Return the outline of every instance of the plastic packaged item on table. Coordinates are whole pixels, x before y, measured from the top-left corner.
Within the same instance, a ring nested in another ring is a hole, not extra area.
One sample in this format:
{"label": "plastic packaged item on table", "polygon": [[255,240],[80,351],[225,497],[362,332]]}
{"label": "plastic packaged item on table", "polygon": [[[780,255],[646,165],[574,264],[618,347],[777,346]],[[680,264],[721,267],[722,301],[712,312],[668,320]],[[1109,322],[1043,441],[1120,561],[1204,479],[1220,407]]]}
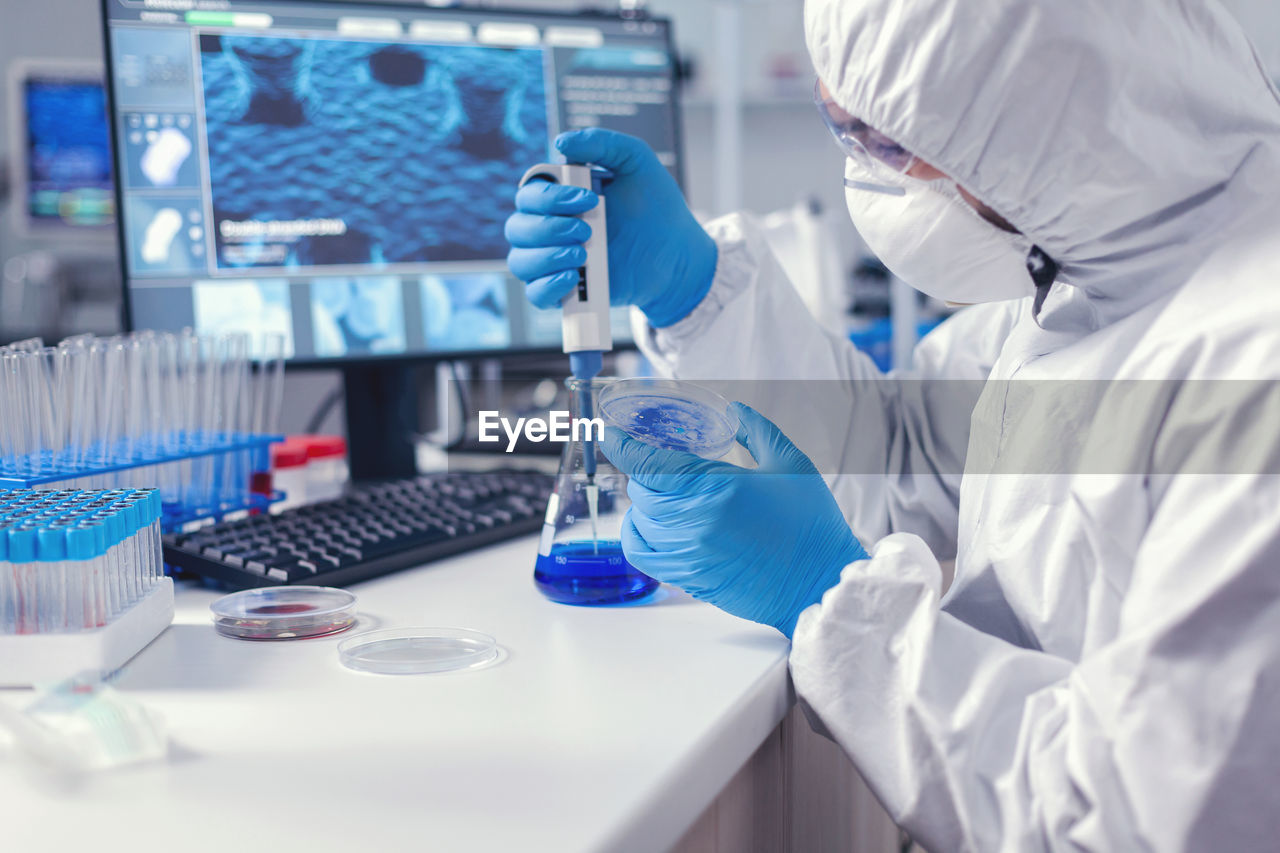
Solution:
{"label": "plastic packaged item on table", "polygon": [[331,635],[347,630],[355,623],[356,596],[344,590],[327,587],[300,585],[251,589],[222,596],[209,607],[214,615],[214,627],[220,634],[238,639],[257,640],[275,640],[298,639]]}
{"label": "plastic packaged item on table", "polygon": [[[599,440],[587,430],[574,430],[564,448],[554,491],[548,502],[534,573],[535,586],[548,598],[559,603],[582,605],[612,605],[643,600],[656,590],[659,582],[636,570],[626,559],[621,546],[621,520],[630,502],[626,494],[627,478],[601,453]],[[611,380],[604,379],[586,380],[568,379],[572,419],[582,418],[584,401],[598,399]],[[593,469],[587,466],[588,455],[595,461]]]}
{"label": "plastic packaged item on table", "polygon": [[163,760],[168,754],[168,736],[162,719],[129,697],[113,689],[92,675],[79,675],[39,691],[36,701],[21,711],[0,702],[0,729],[8,729],[18,750],[37,761],[64,771],[80,772],[106,769],[130,764]]}
{"label": "plastic packaged item on table", "polygon": [[740,421],[723,397],[711,390],[690,382],[650,378],[620,379],[607,384],[599,394],[598,413],[606,424],[619,428],[635,439],[653,446],[690,452],[711,459],[723,457],[734,445]]}
{"label": "plastic packaged item on table", "polygon": [[418,674],[439,673],[480,668],[499,661],[501,650],[492,636],[471,629],[442,627],[428,628],[409,627],[368,632],[346,638],[338,644],[338,654],[342,664],[354,670],[382,674]]}

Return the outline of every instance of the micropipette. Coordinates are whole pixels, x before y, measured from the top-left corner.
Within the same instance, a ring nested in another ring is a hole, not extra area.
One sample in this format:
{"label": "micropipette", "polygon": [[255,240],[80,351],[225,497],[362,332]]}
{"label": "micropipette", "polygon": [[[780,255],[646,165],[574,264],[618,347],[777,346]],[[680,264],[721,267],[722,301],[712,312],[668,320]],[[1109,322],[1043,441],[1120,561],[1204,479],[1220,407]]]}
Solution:
{"label": "micropipette", "polygon": [[[579,411],[584,418],[594,418],[594,402],[591,396],[591,382],[602,369],[602,353],[612,350],[605,200],[599,189],[608,172],[585,165],[567,164],[540,164],[528,170],[520,181],[520,186],[538,180],[596,190],[600,203],[580,216],[591,227],[591,237],[583,244],[587,256],[586,263],[578,269],[577,287],[562,300],[562,321],[563,351],[569,355],[571,375],[579,381]],[[588,428],[584,449],[584,469],[587,480],[585,492],[590,516],[593,542],[597,541],[599,488],[595,480],[596,464],[594,443]]]}

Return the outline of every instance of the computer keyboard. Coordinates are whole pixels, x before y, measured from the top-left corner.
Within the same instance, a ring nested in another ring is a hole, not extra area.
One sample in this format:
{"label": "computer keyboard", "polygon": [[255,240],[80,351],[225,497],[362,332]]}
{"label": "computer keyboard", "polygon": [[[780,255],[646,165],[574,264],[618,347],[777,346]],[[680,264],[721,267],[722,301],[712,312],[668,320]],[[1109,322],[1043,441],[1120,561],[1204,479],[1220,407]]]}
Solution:
{"label": "computer keyboard", "polygon": [[537,471],[504,470],[488,472],[449,472],[362,486],[339,499],[293,508],[279,514],[254,516],[163,537],[165,563],[236,589],[287,584],[346,585],[536,531],[542,526],[545,507],[556,478]]}

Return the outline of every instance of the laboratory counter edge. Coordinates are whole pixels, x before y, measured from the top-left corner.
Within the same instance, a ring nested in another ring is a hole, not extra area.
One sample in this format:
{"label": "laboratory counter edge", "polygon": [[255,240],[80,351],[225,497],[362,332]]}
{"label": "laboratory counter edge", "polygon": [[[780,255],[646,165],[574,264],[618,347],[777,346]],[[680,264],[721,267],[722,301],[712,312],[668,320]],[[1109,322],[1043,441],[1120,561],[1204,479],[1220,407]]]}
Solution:
{"label": "laboratory counter edge", "polygon": [[[188,582],[179,585],[175,623],[119,672],[113,686],[161,716],[172,739],[168,761],[66,777],[0,751],[0,815],[7,828],[5,849],[25,853],[74,849],[220,851],[248,842],[256,849],[540,851],[662,851],[673,847],[784,718],[794,702],[787,669],[788,642],[774,630],[737,619],[666,586],[645,604],[602,608],[565,606],[545,600],[532,584],[537,537],[526,537],[353,586],[360,618],[351,631],[328,637],[289,641],[243,641],[216,634],[207,608],[221,594]],[[338,661],[337,644],[358,631],[411,626],[467,627],[494,635],[503,650],[499,662],[484,669],[434,675],[379,675],[349,670]],[[7,690],[0,699],[17,707],[30,701],[30,691]]]}

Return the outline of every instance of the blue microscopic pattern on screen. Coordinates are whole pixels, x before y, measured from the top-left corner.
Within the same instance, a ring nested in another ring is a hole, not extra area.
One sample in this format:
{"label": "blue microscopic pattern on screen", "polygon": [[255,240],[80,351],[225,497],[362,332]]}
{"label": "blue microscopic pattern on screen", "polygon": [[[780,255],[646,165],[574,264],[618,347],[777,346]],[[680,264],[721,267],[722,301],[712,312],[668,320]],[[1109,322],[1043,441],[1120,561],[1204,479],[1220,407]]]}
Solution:
{"label": "blue microscopic pattern on screen", "polygon": [[[320,39],[203,35],[200,42],[210,174],[220,267],[311,266],[487,259],[505,257],[504,220],[511,211],[514,186],[527,166],[547,158],[548,140],[542,50],[470,46],[412,45]],[[219,226],[226,220],[238,222],[342,220],[344,233],[223,237]]]}

